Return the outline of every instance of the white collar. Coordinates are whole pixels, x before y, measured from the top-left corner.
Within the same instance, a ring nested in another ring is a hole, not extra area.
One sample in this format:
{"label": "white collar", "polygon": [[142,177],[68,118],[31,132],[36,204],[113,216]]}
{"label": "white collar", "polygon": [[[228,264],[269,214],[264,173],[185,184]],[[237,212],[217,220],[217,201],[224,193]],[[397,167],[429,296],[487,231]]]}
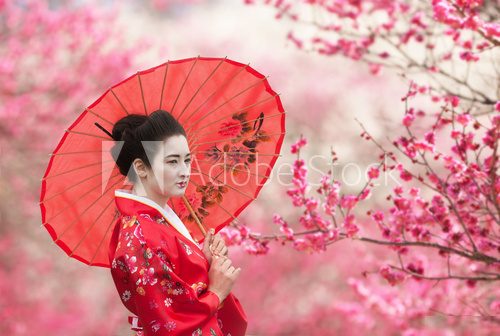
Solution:
{"label": "white collar", "polygon": [[178,232],[198,246],[198,245],[195,241],[182,221],[177,215],[170,207],[166,202],[164,207],[162,208],[159,204],[152,200],[144,196],[140,196],[132,193],[130,190],[122,189],[115,189],[115,196],[123,197],[128,199],[132,199],[149,206],[155,209],[173,226]]}

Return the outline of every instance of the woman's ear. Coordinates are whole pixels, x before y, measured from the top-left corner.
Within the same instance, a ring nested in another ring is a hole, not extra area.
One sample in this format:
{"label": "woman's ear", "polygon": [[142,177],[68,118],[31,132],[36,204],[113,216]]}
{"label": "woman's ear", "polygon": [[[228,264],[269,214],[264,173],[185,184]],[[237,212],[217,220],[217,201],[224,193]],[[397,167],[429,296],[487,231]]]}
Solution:
{"label": "woman's ear", "polygon": [[148,171],[146,166],[142,160],[140,159],[135,159],[132,164],[134,169],[137,176],[142,178],[146,178],[148,174]]}

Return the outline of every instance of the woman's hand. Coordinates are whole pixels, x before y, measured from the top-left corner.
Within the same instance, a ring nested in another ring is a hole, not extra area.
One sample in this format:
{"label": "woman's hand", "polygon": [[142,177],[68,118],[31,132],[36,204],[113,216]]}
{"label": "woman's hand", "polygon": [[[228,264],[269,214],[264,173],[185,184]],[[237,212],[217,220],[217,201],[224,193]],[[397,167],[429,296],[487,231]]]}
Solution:
{"label": "woman's hand", "polygon": [[209,281],[209,286],[208,290],[216,294],[219,298],[219,308],[220,305],[230,293],[233,286],[241,271],[240,267],[237,268],[232,265],[232,261],[228,258],[223,256],[219,257],[215,256],[213,260],[208,273]]}
{"label": "woman's hand", "polygon": [[212,264],[212,256],[224,257],[228,257],[228,249],[226,245],[224,240],[219,233],[213,235],[214,231],[212,227],[207,233],[204,240],[204,244],[202,250],[205,255],[206,259],[208,260],[209,264]]}

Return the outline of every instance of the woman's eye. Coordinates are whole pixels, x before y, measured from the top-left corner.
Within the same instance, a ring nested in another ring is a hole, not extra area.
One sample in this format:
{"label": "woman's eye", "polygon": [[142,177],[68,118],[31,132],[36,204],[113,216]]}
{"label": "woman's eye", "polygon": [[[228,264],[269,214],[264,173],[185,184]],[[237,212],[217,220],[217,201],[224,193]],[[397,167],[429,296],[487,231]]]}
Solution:
{"label": "woman's eye", "polygon": [[[169,161],[166,163],[177,163],[177,160],[171,160],[173,161]],[[188,159],[184,161],[190,163],[191,161],[191,159]]]}

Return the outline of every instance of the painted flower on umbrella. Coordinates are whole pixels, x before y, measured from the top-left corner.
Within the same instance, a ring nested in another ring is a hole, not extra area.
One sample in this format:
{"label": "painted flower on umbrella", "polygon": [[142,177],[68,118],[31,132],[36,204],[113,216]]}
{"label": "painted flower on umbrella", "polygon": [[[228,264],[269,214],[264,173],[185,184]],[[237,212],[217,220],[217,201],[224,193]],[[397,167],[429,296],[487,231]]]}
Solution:
{"label": "painted flower on umbrella", "polygon": [[242,129],[241,123],[237,121],[233,120],[229,121],[227,121],[222,123],[220,128],[218,132],[221,136],[235,137],[241,133]]}
{"label": "painted flower on umbrella", "polygon": [[222,150],[217,147],[217,145],[214,145],[207,150],[207,154],[205,156],[213,163],[219,163],[220,161],[224,164],[223,167],[227,170],[232,168],[238,165],[245,165],[247,168],[249,163],[255,162],[255,149],[246,150],[242,146],[238,146],[227,144],[225,144]]}
{"label": "painted flower on umbrella", "polygon": [[[202,207],[202,200],[201,196],[197,193],[190,193],[185,196],[193,210],[197,213],[199,212],[200,207]],[[194,221],[194,219],[190,213],[189,209],[186,206],[183,202],[179,203],[178,210],[177,214],[181,220],[185,220]]]}
{"label": "painted flower on umbrella", "polygon": [[[196,191],[201,197],[201,201],[198,195],[191,194],[187,196],[191,206],[196,215],[202,223],[204,217],[209,215],[210,212],[206,210],[213,206],[222,202],[223,198],[223,194],[228,192],[228,188],[223,185],[215,185],[211,182],[207,182],[207,184],[203,185],[197,185]],[[179,210],[179,217],[183,220],[187,220],[193,222],[196,220],[187,208],[182,203]]]}
{"label": "painted flower on umbrella", "polygon": [[206,216],[210,213],[206,209],[215,205],[222,202],[223,198],[223,193],[225,193],[229,190],[226,186],[222,185],[216,186],[212,182],[208,182],[206,185],[197,187],[196,191],[202,194],[202,205],[199,209],[200,215]]}
{"label": "painted flower on umbrella", "polygon": [[[207,153],[205,155],[211,162],[215,163],[219,162],[223,157],[224,161],[224,169],[233,171],[234,166],[243,163],[248,167],[247,163],[254,163],[256,159],[254,153],[257,153],[257,147],[259,142],[270,141],[270,138],[262,128],[264,120],[264,114],[262,111],[257,118],[253,120],[247,120],[248,112],[234,113],[231,120],[223,122],[220,127],[218,133],[227,137],[230,142],[223,145],[223,149],[218,148],[216,144],[207,149]],[[235,145],[240,144],[240,146]]]}

